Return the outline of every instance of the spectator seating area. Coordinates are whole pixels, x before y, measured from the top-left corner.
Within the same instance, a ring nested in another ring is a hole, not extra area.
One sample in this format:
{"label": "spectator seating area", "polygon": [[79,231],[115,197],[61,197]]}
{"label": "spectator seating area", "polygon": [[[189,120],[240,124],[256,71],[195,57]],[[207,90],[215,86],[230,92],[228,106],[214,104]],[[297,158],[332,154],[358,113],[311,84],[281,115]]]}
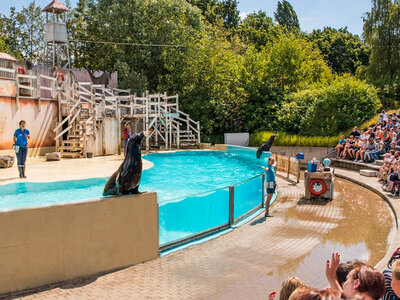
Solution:
{"label": "spectator seating area", "polygon": [[[396,114],[388,114],[382,110],[378,122],[360,131],[357,127],[354,127],[348,138],[343,135],[335,148],[336,159],[333,160],[336,166],[360,170],[362,175],[367,176],[378,176],[384,190],[393,194],[400,195],[400,183],[399,179],[400,167],[400,111]],[[344,161],[353,162],[350,164]],[[374,170],[369,172],[365,170]]]}

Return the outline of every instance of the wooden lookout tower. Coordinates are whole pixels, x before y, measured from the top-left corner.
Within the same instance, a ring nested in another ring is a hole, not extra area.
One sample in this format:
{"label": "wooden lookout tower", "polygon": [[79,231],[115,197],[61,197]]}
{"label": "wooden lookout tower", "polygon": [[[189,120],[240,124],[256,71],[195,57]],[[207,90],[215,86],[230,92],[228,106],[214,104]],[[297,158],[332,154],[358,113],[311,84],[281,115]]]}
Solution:
{"label": "wooden lookout tower", "polygon": [[48,65],[52,67],[59,66],[66,68],[70,68],[70,61],[68,39],[67,33],[66,18],[65,14],[70,9],[57,0],[53,0],[50,4],[45,7],[42,11],[46,13],[45,47],[44,56],[44,62]]}

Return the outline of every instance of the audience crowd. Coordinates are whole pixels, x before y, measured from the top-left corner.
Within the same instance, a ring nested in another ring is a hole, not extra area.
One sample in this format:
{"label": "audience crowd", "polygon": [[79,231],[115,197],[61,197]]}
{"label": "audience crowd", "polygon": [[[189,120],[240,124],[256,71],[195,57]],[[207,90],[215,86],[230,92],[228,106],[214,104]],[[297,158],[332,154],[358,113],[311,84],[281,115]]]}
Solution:
{"label": "audience crowd", "polygon": [[384,190],[399,195],[400,193],[400,182],[399,178],[400,168],[400,111],[397,113],[388,114],[383,110],[377,123],[360,131],[357,127],[354,127],[348,138],[342,136],[336,147],[336,158],[351,160],[362,163],[368,163],[377,164],[377,160],[382,160],[379,170],[379,179],[382,184]]}
{"label": "audience crowd", "polygon": [[[340,263],[340,255],[337,253],[332,254],[332,259],[326,262],[325,271],[326,278],[330,287],[323,289],[317,289],[306,285],[298,277],[290,277],[282,283],[279,296],[279,300],[317,300],[321,299],[328,300],[351,299],[362,300],[398,300],[400,296],[400,247],[393,254],[388,263],[387,268],[382,273],[376,269],[360,261],[356,260],[344,263]],[[277,294],[276,290],[269,293],[269,300],[274,300]]]}

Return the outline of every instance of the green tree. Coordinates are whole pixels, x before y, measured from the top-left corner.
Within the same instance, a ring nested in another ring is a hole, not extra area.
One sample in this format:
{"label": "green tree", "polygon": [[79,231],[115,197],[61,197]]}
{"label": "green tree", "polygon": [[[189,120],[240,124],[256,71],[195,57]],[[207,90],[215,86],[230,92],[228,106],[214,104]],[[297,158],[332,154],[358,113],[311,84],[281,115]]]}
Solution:
{"label": "green tree", "polygon": [[151,90],[157,90],[169,72],[165,65],[178,58],[181,51],[186,51],[186,40],[199,35],[204,29],[199,9],[182,0],[140,0],[136,1],[124,0],[95,0],[88,2],[83,21],[84,29],[79,39],[87,41],[79,44],[79,50],[75,60],[75,65],[93,70],[100,70],[113,71],[122,66],[123,71],[119,77],[121,88],[133,88],[136,92],[141,92],[134,83],[140,82],[140,87],[145,87]]}
{"label": "green tree", "polygon": [[227,37],[228,33],[224,31],[221,23],[219,26],[207,26],[207,32],[199,39],[193,40],[192,44],[188,45],[187,52],[182,53],[182,59],[179,60],[179,65],[174,67],[174,75],[172,80],[175,84],[176,89],[180,94],[180,106],[182,110],[188,113],[195,119],[201,121],[202,131],[206,136],[219,135],[227,131],[237,132],[243,128],[244,117],[243,112],[246,99],[245,92],[240,83],[240,72],[244,58],[241,54],[243,47],[239,41],[231,42]]}
{"label": "green tree", "polygon": [[197,7],[201,10],[202,14],[207,22],[213,25],[218,23],[217,19],[223,19],[224,27],[228,29],[236,28],[240,21],[238,6],[238,0],[187,0],[187,2]]}
{"label": "green tree", "polygon": [[371,49],[370,64],[366,71],[368,80],[381,88],[383,98],[385,106],[391,106],[395,105],[394,100],[400,100],[400,92],[398,87],[400,83],[400,2],[397,0],[372,0],[372,6],[371,11],[365,14],[364,21],[363,35],[366,43]]}
{"label": "green tree", "polygon": [[290,3],[286,0],[281,0],[283,1],[278,1],[277,6],[277,10],[274,14],[275,19],[281,26],[285,27],[290,30],[299,29],[300,29],[300,26],[297,15],[294,9]]}
{"label": "green tree", "polygon": [[35,1],[32,1],[27,7],[23,7],[21,11],[17,15],[18,25],[20,33],[18,50],[23,52],[25,58],[35,63],[39,62],[43,56],[44,40],[44,32],[45,20],[40,7],[36,5]]}
{"label": "green tree", "polygon": [[264,11],[259,11],[248,14],[239,26],[237,32],[241,38],[246,44],[250,44],[256,46],[257,49],[260,49],[278,40],[282,32],[281,27],[274,24],[272,18],[268,17]]}
{"label": "green tree", "polygon": [[369,49],[364,45],[359,36],[351,34],[346,28],[335,29],[330,27],[324,27],[324,30],[315,30],[310,34],[308,35],[308,39],[317,45],[329,67],[331,67],[333,71],[339,74],[350,73],[354,75],[358,67],[362,65],[367,67],[369,59]]}

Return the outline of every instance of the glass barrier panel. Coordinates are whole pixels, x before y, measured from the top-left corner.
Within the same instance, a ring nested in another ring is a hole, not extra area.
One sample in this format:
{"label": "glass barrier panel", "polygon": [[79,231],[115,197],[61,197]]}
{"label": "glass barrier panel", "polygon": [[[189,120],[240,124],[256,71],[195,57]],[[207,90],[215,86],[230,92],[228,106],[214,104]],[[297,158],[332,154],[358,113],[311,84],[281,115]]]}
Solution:
{"label": "glass barrier panel", "polygon": [[247,213],[258,206],[262,204],[262,177],[261,175],[257,177],[243,183],[234,186],[234,220],[241,216]]}
{"label": "glass barrier panel", "polygon": [[173,202],[167,203],[159,207],[159,244],[161,245],[181,239],[227,223],[229,222],[229,188],[224,188],[204,194],[178,199]]}

